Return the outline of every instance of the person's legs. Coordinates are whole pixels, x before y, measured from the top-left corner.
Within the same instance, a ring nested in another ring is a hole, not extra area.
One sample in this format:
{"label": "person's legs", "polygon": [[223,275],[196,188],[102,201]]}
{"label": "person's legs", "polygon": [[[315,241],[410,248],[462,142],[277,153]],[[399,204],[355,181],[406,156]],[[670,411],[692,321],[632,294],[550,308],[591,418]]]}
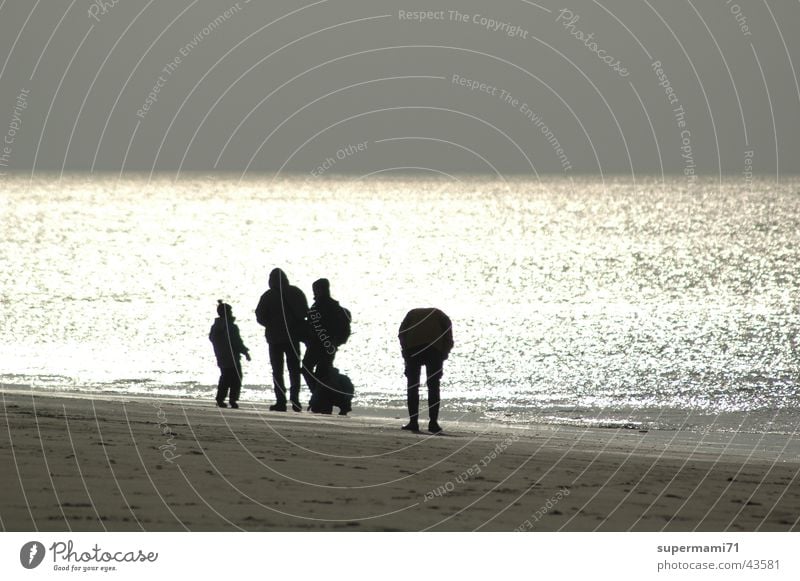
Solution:
{"label": "person's legs", "polygon": [[312,394],[310,405],[312,411],[319,413],[330,413],[332,409],[330,394],[330,389],[328,385],[330,372],[333,364],[333,355],[328,354],[322,346],[312,343],[307,347],[305,356],[303,360],[302,373]]}
{"label": "person's legs", "polygon": [[300,347],[299,343],[287,344],[285,352],[290,384],[290,399],[294,411],[301,411],[302,408],[299,402],[300,382],[301,374],[300,357]]}
{"label": "person's legs", "polygon": [[433,349],[429,349],[425,356],[426,380],[428,391],[429,425],[429,430],[435,432],[442,431],[438,424],[438,420],[440,404],[440,382],[443,372],[443,359],[440,353]]}
{"label": "person's legs", "polygon": [[228,385],[230,386],[230,394],[229,401],[232,407],[238,407],[237,403],[240,396],[242,380],[242,370],[241,363],[237,362],[235,367],[230,370]]}
{"label": "person's legs", "polygon": [[314,370],[318,362],[319,351],[314,344],[309,344],[306,349],[305,355],[302,361],[302,367],[301,372],[311,393],[309,405],[312,409],[316,402],[317,396],[317,383],[315,379],[315,375]]}
{"label": "person's legs", "polygon": [[283,374],[284,374],[284,346],[279,344],[269,344],[269,356],[273,374],[273,383],[276,400],[275,408],[286,408],[286,392]]}
{"label": "person's legs", "polygon": [[228,387],[226,379],[226,369],[220,369],[220,376],[217,389],[216,400],[218,406],[223,407],[225,400],[228,395]]}
{"label": "person's legs", "polygon": [[410,421],[403,429],[418,430],[419,400],[419,391],[421,368],[420,356],[416,355],[405,360],[405,373],[407,380],[407,403]]}
{"label": "person's legs", "polygon": [[331,385],[331,373],[335,354],[329,354],[323,350],[320,355],[318,363],[314,371],[318,392],[318,404],[314,411],[327,414],[332,413],[333,402],[336,394],[334,393],[335,386]]}

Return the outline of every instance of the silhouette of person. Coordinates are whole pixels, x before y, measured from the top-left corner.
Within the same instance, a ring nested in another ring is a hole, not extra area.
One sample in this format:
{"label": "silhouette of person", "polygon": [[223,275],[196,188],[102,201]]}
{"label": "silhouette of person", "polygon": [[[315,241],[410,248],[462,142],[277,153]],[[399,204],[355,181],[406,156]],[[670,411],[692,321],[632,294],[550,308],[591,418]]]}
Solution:
{"label": "silhouette of person", "polygon": [[440,403],[440,382],[443,371],[443,364],[453,347],[452,323],[445,313],[436,308],[417,308],[409,311],[401,323],[398,335],[405,364],[405,373],[407,380],[407,402],[410,420],[402,429],[419,432],[418,418],[419,414],[419,392],[421,367],[425,365],[428,394],[429,418],[429,432],[438,433],[443,430],[438,423]]}
{"label": "silhouette of person", "polygon": [[209,339],[212,343],[218,367],[221,371],[216,397],[217,406],[225,408],[229,406],[224,402],[228,396],[231,408],[238,408],[238,402],[240,395],[242,380],[242,370],[240,357],[243,353],[247,361],[251,360],[248,349],[242,341],[238,327],[232,314],[232,307],[218,299],[217,315],[209,334]]}
{"label": "silhouette of person", "polygon": [[309,405],[310,411],[317,413],[330,414],[337,394],[332,372],[334,359],[339,346],[344,343],[349,335],[349,312],[331,297],[329,280],[322,278],[313,283],[314,302],[308,313],[308,327],[306,351],[303,361],[303,374],[312,395]]}
{"label": "silhouette of person", "polygon": [[306,325],[305,319],[308,308],[308,304],[305,295],[299,288],[290,285],[287,275],[279,268],[274,268],[269,275],[269,288],[261,297],[255,311],[257,322],[265,327],[265,335],[268,346],[276,403],[269,408],[273,411],[286,411],[286,391],[284,379],[284,357],[288,369],[290,385],[290,400],[294,411],[299,412],[303,410],[299,402],[300,379],[301,375],[300,364],[300,341],[305,339]]}
{"label": "silhouette of person", "polygon": [[354,386],[349,377],[343,374],[334,366],[331,372],[332,398],[332,405],[339,407],[340,409],[339,415],[346,416],[352,409],[352,400],[354,396]]}

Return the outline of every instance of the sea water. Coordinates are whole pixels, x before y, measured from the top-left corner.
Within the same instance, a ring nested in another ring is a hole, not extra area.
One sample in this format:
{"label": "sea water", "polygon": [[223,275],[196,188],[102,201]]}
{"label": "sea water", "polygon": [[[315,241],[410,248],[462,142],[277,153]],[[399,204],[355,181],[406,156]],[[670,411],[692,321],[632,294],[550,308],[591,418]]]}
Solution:
{"label": "sea water", "polygon": [[406,388],[396,331],[411,307],[438,306],[453,319],[455,347],[445,367],[442,389],[445,418],[469,414],[493,420],[661,428],[794,432],[800,428],[798,333],[800,329],[800,181],[705,179],[691,185],[678,178],[551,177],[538,179],[466,176],[444,179],[410,176],[375,179],[212,175],[50,175],[16,176],[2,181],[0,217],[0,387],[185,397],[211,400],[218,374],[208,336],[218,298],[229,302],[254,360],[244,365],[244,402],[273,401],[266,343],[253,312],[273,267],[282,267],[311,300],[311,283],[322,276],[331,280],[332,295],[353,312],[352,337],[336,356],[336,364],[356,385],[355,409],[403,408]]}

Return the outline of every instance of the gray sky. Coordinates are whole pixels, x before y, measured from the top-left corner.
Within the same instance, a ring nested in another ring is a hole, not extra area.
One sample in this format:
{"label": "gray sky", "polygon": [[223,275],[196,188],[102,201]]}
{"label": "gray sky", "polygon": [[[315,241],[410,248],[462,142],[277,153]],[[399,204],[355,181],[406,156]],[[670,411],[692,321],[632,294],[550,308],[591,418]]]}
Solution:
{"label": "gray sky", "polygon": [[[796,173],[800,150],[800,95],[796,73],[800,66],[800,3],[785,1],[668,0],[474,1],[371,1],[123,0],[100,2],[85,0],[8,0],[0,3],[0,153],[0,170],[188,171],[364,173],[414,166],[435,172],[512,173],[721,173],[739,175],[749,170],[770,175]],[[430,12],[421,21],[414,11]]]}

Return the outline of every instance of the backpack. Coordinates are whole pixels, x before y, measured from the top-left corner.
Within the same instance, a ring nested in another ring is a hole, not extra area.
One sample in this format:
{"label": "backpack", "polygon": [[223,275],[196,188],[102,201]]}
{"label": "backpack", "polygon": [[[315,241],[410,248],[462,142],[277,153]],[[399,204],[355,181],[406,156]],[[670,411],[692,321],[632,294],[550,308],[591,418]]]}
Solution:
{"label": "backpack", "polygon": [[352,318],[349,310],[343,307],[339,307],[336,312],[336,330],[333,337],[336,347],[340,346],[346,343],[351,334],[351,322]]}

